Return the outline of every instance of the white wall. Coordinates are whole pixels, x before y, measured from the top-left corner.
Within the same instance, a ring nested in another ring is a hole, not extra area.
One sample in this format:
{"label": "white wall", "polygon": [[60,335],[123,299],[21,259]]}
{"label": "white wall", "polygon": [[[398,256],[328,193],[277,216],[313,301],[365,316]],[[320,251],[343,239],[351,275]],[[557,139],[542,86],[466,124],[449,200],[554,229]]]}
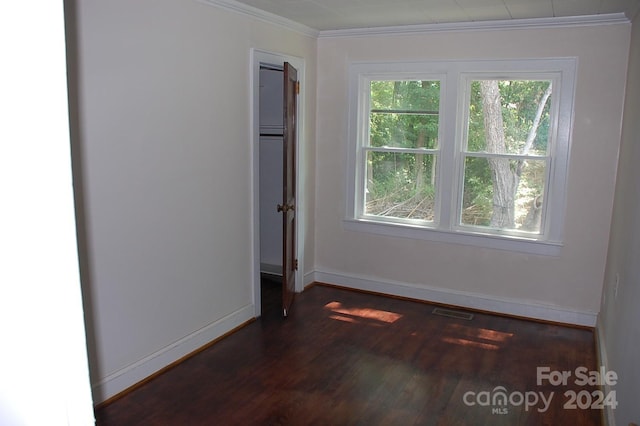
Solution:
{"label": "white wall", "polygon": [[94,420],[89,378],[76,240],[67,97],[64,15],[62,1],[38,0],[34,2],[4,2],[0,4],[0,47],[3,63],[0,73],[0,195],[0,335],[3,339],[0,354],[0,425],[21,425],[84,426],[92,424]]}
{"label": "white wall", "polygon": [[[619,405],[614,412],[616,424],[626,425],[631,422],[640,423],[640,407],[637,402],[640,391],[640,368],[638,356],[638,345],[640,341],[640,263],[640,189],[640,127],[640,37],[640,16],[636,14],[632,33],[622,139],[610,245],[602,297],[602,309],[600,314],[598,331],[602,346],[602,357],[608,368],[615,371],[619,377],[619,383],[611,389],[616,390]],[[616,274],[619,278],[616,292]]]}
{"label": "white wall", "polygon": [[[440,32],[386,36],[320,37],[318,44],[318,75],[316,227],[316,278],[346,285],[479,308],[594,326],[600,302],[613,200],[630,29],[629,23],[586,27]],[[345,163],[348,109],[347,71],[350,61],[371,61],[503,58],[523,58],[578,57],[578,67],[575,106],[575,123],[572,143],[564,246],[557,257],[541,256],[427,241],[387,237],[344,230],[342,225],[345,209]]]}
{"label": "white wall", "polygon": [[[315,38],[307,36],[196,1],[146,0],[133,2],[87,0],[78,3],[79,143],[86,248],[86,290],[91,328],[91,370],[96,402],[104,400],[253,316],[252,283],[252,153],[250,119],[250,48],[255,47],[301,57],[308,61],[307,85],[315,87]],[[305,120],[307,132],[300,140],[313,146],[315,103],[313,90],[306,95],[310,105]],[[313,179],[308,179],[307,188],[313,189]],[[308,167],[308,157],[301,167]]]}

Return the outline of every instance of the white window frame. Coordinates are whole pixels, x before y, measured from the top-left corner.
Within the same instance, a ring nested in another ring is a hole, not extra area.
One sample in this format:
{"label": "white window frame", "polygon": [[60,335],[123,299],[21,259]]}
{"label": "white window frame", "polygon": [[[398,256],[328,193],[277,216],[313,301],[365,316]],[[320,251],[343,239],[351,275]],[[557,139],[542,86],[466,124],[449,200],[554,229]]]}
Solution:
{"label": "white window frame", "polygon": [[[461,244],[535,254],[557,256],[563,244],[569,158],[571,141],[577,58],[546,58],[541,59],[400,62],[358,62],[349,65],[349,121],[347,151],[347,179],[344,227],[349,230],[393,236]],[[547,79],[553,81],[552,116],[549,155],[549,170],[545,191],[546,206],[540,234],[528,234],[516,231],[487,229],[460,224],[458,217],[462,202],[463,168],[462,160],[466,134],[470,81],[480,79]],[[363,213],[364,187],[364,142],[368,131],[370,84],[371,80],[440,80],[441,97],[440,102],[436,198],[434,222],[429,222],[406,219],[381,218]]]}

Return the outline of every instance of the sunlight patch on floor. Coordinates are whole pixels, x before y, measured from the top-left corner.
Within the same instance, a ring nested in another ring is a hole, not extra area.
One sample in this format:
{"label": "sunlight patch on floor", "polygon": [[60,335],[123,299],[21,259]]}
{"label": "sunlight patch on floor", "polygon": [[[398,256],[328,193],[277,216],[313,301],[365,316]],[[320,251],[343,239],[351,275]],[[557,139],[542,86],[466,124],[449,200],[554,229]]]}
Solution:
{"label": "sunlight patch on floor", "polygon": [[347,322],[357,322],[357,318],[369,320],[374,320],[390,324],[396,321],[402,317],[402,315],[392,312],[369,308],[350,308],[344,307],[340,302],[334,301],[326,304],[324,307],[339,315],[332,315],[331,318],[343,321],[347,321],[347,318],[352,319]]}
{"label": "sunlight patch on floor", "polygon": [[469,340],[460,338],[448,337],[443,337],[442,341],[453,344],[464,346],[474,347],[479,348],[485,350],[498,350],[500,347],[494,344],[484,343],[477,341]]}
{"label": "sunlight patch on floor", "polygon": [[[328,318],[335,320],[347,323],[358,324],[362,323],[362,319],[357,319],[356,317],[339,314],[333,314],[328,316],[330,317]],[[370,325],[379,326],[382,324],[376,323]]]}
{"label": "sunlight patch on floor", "polygon": [[503,332],[495,330],[483,328],[476,328],[458,324],[449,324],[445,330],[450,335],[442,338],[442,341],[449,343],[465,346],[469,346],[487,350],[497,350],[510,339],[513,337],[514,333]]}
{"label": "sunlight patch on floor", "polygon": [[497,342],[505,342],[513,337],[514,333],[506,332],[483,328],[478,328],[460,324],[450,324],[446,327],[446,331],[452,333],[461,334],[468,337]]}

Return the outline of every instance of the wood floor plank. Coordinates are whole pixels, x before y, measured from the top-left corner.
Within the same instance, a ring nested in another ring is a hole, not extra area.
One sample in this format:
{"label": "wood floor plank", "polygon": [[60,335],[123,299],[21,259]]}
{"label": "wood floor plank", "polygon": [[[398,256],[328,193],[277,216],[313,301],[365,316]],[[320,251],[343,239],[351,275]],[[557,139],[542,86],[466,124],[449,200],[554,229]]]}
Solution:
{"label": "wood floor plank", "polygon": [[[572,380],[565,386],[536,385],[537,366],[549,366],[551,370],[573,370],[582,365],[593,371],[597,368],[593,331],[477,313],[471,321],[432,315],[432,305],[317,285],[298,295],[288,318],[282,319],[278,307],[262,306],[264,316],[96,412],[98,425],[354,425],[600,425],[601,410],[569,410],[564,408],[564,392],[596,389],[579,387]],[[540,413],[541,403],[533,407],[510,404],[502,415],[492,410],[498,407],[476,404],[471,406],[464,402],[469,393],[491,392],[500,385],[509,393],[541,392],[554,395],[549,410]]]}

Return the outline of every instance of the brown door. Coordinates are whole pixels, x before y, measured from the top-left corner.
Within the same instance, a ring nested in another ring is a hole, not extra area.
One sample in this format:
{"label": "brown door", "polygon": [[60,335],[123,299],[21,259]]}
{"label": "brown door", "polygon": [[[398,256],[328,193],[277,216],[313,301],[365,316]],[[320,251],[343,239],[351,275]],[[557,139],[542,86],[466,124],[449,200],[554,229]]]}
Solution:
{"label": "brown door", "polygon": [[295,165],[297,140],[296,119],[298,86],[297,77],[297,70],[288,63],[284,63],[284,104],[283,179],[283,204],[278,206],[278,210],[283,212],[283,280],[282,284],[283,304],[283,316],[287,316],[294,298],[295,290],[295,274],[297,265],[295,241],[296,201],[296,169]]}

